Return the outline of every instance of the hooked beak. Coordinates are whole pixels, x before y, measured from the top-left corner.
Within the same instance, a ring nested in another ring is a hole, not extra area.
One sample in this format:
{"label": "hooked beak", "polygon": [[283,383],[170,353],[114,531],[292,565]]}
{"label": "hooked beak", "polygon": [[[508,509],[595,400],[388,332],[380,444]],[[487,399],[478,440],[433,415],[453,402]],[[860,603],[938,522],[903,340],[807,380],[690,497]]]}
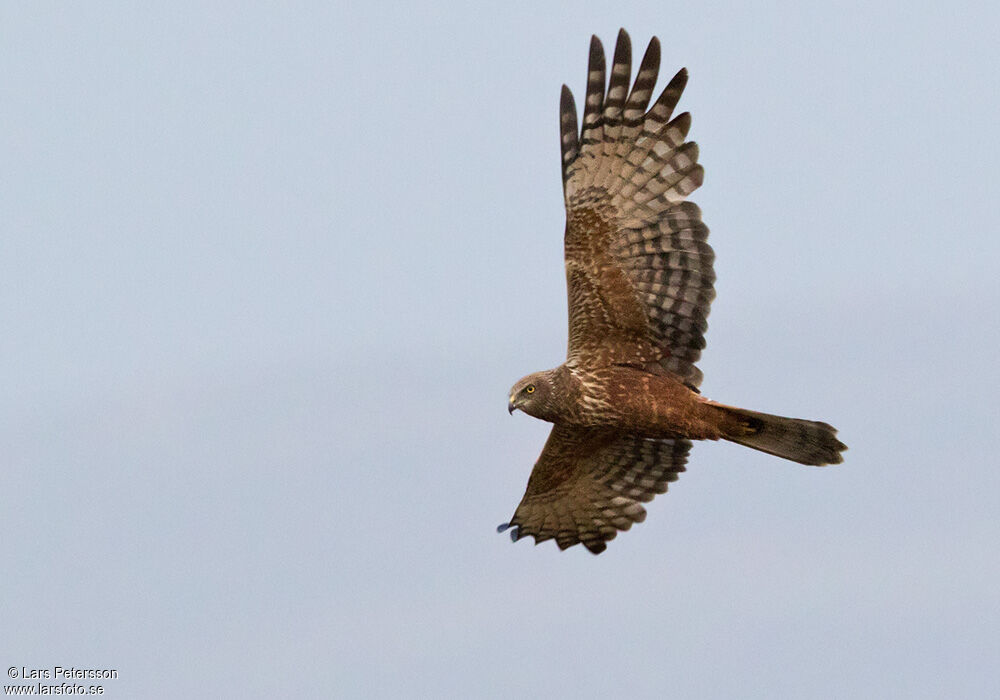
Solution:
{"label": "hooked beak", "polygon": [[508,403],[508,410],[509,414],[512,414],[516,408],[515,401],[515,397],[510,395]]}

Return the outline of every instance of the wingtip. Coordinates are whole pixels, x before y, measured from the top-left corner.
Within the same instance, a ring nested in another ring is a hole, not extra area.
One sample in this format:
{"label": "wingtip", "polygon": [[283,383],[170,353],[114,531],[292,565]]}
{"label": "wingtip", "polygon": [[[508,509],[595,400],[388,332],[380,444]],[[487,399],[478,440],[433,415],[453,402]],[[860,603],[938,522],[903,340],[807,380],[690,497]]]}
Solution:
{"label": "wingtip", "polygon": [[696,188],[701,186],[704,182],[705,173],[703,165],[698,164],[692,168],[689,175]]}
{"label": "wingtip", "polygon": [[[628,66],[631,62],[631,42],[628,33],[622,28],[617,37],[613,61],[615,65],[623,64]],[[629,76],[626,76],[627,83]]]}
{"label": "wingtip", "polygon": [[671,124],[682,131],[685,138],[691,127],[692,118],[690,112],[685,111],[675,117],[671,120]]}
{"label": "wingtip", "polygon": [[661,52],[661,44],[659,40],[655,35],[650,40],[645,53],[649,56],[650,61],[655,61],[658,68]]}
{"label": "wingtip", "polygon": [[591,36],[590,51],[590,58],[593,69],[598,67],[596,66],[603,66],[604,56],[604,50],[602,42],[595,34]]}

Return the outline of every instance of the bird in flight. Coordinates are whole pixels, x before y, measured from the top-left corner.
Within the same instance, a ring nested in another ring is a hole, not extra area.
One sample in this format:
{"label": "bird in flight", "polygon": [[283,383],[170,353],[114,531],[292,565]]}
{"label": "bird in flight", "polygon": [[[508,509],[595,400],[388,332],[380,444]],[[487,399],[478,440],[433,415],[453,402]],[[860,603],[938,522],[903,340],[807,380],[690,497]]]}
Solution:
{"label": "bird in flight", "polygon": [[510,522],[497,527],[509,531],[513,540],[532,535],[537,543],[554,538],[561,550],[580,543],[596,555],[605,550],[607,542],[647,516],[642,503],[665,491],[684,469],[692,440],[723,439],[806,465],[840,464],[845,446],[836,437],[836,430],[826,423],[771,415],[721,404],[703,397],[698,390],[703,375],[695,365],[705,344],[706,320],[714,294],[713,254],[699,207],[686,199],[704,180],[696,143],[685,140],[692,121],[688,113],[671,116],[688,79],[684,68],[671,79],[652,106],[648,107],[659,70],[660,44],[656,36],[651,39],[631,88],[631,45],[627,32],[620,30],[607,84],[604,49],[596,36],[592,37],[582,127],[578,130],[576,106],[571,91],[563,85],[560,108],[562,175],[567,220],[564,243],[569,315],[568,358],[560,367],[528,375],[513,384],[507,407],[553,423],[552,431],[531,473],[525,493]]}

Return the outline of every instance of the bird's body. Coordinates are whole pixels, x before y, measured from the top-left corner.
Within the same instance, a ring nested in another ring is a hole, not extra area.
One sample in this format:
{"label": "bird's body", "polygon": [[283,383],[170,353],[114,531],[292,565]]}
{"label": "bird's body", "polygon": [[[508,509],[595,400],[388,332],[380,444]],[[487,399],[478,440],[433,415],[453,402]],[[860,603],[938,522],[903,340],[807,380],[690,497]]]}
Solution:
{"label": "bird's body", "polygon": [[692,440],[723,439],[808,465],[839,463],[845,446],[836,439],[836,431],[826,423],[770,415],[715,403],[697,392],[702,376],[695,364],[703,347],[709,307],[714,295],[713,255],[699,208],[685,199],[703,181],[696,144],[684,141],[691,123],[688,113],[670,118],[688,77],[684,69],[674,76],[655,103],[647,110],[659,66],[659,41],[652,38],[630,93],[631,49],[627,33],[620,31],[606,95],[603,47],[592,37],[586,102],[580,134],[572,95],[564,85],[561,106],[561,138],[567,223],[564,244],[569,307],[568,360],[558,368],[525,376],[510,391],[508,406],[555,424],[530,478],[526,492],[510,523],[514,540],[530,534],[539,542],[553,537],[562,549],[581,542],[595,554],[605,550],[607,541],[646,517],[641,503],[664,491],[684,468]]}
{"label": "bird's body", "polygon": [[564,365],[540,375],[547,377],[559,399],[560,411],[548,411],[542,406],[522,409],[535,417],[568,426],[609,428],[631,432],[650,439],[662,438],[717,439],[723,436],[719,429],[725,422],[720,410],[669,374],[659,369],[651,371],[638,366],[612,365],[588,369]]}

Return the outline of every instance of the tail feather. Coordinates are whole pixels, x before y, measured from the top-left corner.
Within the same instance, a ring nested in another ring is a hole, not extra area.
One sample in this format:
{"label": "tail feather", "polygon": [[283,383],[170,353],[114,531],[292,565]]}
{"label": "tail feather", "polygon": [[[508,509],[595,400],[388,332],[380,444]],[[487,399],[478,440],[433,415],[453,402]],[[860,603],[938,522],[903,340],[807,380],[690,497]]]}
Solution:
{"label": "tail feather", "polygon": [[848,448],[836,438],[837,430],[827,423],[779,416],[716,404],[731,417],[735,419],[722,437],[735,443],[803,464],[818,466],[841,463],[843,459],[841,453]]}

